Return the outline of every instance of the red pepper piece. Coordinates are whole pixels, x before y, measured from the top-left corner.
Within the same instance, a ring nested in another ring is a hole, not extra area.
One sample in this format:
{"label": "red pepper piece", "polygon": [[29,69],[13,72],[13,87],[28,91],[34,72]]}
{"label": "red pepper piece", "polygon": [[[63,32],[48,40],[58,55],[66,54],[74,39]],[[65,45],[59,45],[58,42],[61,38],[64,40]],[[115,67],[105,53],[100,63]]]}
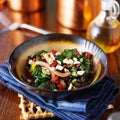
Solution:
{"label": "red pepper piece", "polygon": [[79,65],[78,65],[75,66],[77,71],[79,69]]}
{"label": "red pepper piece", "polygon": [[85,57],[89,59],[92,57],[92,54],[87,52],[86,54],[85,52]]}
{"label": "red pepper piece", "polygon": [[64,88],[62,84],[60,82],[57,86],[58,90],[63,90]]}
{"label": "red pepper piece", "polygon": [[76,50],[75,53],[75,55],[79,55],[80,54],[78,50]]}
{"label": "red pepper piece", "polygon": [[45,57],[42,55],[41,58],[43,61],[46,61]]}
{"label": "red pepper piece", "polygon": [[58,76],[56,74],[52,79],[51,81],[55,83],[59,83]]}
{"label": "red pepper piece", "polygon": [[55,59],[51,65],[50,63],[50,67],[56,67],[56,66],[58,63]]}
{"label": "red pepper piece", "polygon": [[38,59],[34,58],[33,61],[36,62],[37,60]]}
{"label": "red pepper piece", "polygon": [[56,55],[57,51],[56,50],[52,50],[53,55]]}

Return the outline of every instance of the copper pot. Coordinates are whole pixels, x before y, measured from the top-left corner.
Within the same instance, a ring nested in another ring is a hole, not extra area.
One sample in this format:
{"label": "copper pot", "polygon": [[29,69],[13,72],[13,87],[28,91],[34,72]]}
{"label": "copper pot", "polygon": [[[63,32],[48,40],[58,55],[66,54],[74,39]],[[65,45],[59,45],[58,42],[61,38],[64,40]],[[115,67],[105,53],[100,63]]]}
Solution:
{"label": "copper pot", "polygon": [[0,10],[2,10],[4,8],[5,0],[0,0]]}
{"label": "copper pot", "polygon": [[86,30],[87,27],[91,20],[99,13],[100,9],[100,0],[57,0],[57,19],[59,23],[65,27],[77,30]]}
{"label": "copper pot", "polygon": [[10,9],[17,11],[26,12],[32,12],[40,10],[44,8],[45,8],[45,6],[46,0],[7,0],[8,5]]}

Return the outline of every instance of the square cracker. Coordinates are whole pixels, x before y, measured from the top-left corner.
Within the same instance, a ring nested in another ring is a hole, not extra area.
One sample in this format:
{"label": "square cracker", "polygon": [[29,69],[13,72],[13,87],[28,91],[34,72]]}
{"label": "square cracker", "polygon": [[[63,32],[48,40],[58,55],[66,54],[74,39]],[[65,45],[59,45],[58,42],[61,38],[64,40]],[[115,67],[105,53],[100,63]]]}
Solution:
{"label": "square cracker", "polygon": [[20,119],[22,120],[26,120],[35,119],[42,118],[55,117],[55,115],[53,113],[43,109],[39,106],[32,102],[28,100],[20,94],[18,94],[19,99],[20,97],[20,102],[19,107],[21,110],[22,116],[20,116]]}

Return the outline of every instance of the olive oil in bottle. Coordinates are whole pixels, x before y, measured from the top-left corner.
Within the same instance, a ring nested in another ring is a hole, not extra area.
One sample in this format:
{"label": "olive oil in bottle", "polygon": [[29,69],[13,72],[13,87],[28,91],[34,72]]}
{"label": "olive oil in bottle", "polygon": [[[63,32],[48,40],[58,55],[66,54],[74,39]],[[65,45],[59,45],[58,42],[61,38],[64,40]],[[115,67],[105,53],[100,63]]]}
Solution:
{"label": "olive oil in bottle", "polygon": [[100,47],[105,51],[103,52],[110,53],[111,53],[118,49],[120,46],[120,22],[116,19],[118,16],[120,11],[119,4],[114,0],[102,0],[101,3],[101,10],[99,14],[89,25],[87,31],[87,38],[92,41],[94,42]]}

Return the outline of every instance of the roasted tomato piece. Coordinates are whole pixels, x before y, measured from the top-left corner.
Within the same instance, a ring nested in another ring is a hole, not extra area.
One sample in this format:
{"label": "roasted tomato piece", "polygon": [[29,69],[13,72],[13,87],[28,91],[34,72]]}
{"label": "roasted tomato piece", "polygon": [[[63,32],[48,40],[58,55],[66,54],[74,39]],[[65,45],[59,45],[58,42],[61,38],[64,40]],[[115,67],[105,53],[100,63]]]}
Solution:
{"label": "roasted tomato piece", "polygon": [[58,76],[56,74],[52,79],[51,81],[55,83],[59,83]]}
{"label": "roasted tomato piece", "polygon": [[56,67],[56,66],[58,63],[55,59],[52,64],[49,65],[52,67]]}
{"label": "roasted tomato piece", "polygon": [[86,58],[90,59],[92,56],[92,54],[87,52],[86,51],[85,56]]}

